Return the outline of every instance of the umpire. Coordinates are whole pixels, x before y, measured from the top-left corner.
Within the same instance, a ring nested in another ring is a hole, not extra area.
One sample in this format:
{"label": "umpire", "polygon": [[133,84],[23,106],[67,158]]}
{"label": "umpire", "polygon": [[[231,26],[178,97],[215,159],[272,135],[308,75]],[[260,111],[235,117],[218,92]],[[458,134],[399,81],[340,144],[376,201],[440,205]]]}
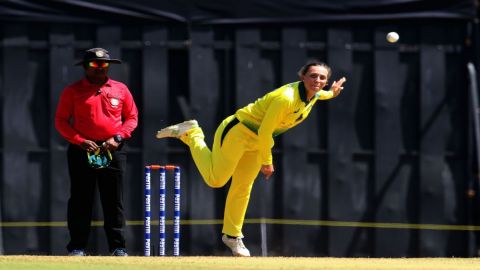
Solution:
{"label": "umpire", "polygon": [[125,221],[123,203],[123,182],[126,165],[126,153],[124,147],[125,140],[130,138],[138,123],[138,111],[132,96],[127,86],[120,82],[113,80],[107,76],[110,64],[121,64],[120,60],[110,58],[108,51],[102,48],[93,48],[86,51],[82,60],[75,65],[82,65],[85,72],[84,78],[66,87],[61,94],[55,117],[55,126],[59,133],[70,143],[67,152],[68,166],[70,178],[70,197],[68,203],[68,227],[70,235],[70,241],[67,246],[68,254],[74,256],[84,256],[89,236],[95,190],[98,185],[104,219],[104,226],[111,254],[115,256],[127,256],[124,233]]}

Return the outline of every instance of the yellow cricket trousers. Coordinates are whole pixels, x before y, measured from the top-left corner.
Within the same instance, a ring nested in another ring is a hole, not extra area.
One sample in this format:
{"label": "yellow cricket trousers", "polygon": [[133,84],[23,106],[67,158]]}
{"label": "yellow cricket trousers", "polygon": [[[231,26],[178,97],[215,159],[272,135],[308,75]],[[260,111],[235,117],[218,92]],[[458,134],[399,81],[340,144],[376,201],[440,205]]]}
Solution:
{"label": "yellow cricket trousers", "polygon": [[261,167],[257,135],[241,123],[234,124],[237,119],[232,115],[223,120],[216,130],[212,150],[209,149],[204,140],[204,136],[202,130],[198,128],[193,129],[180,139],[189,146],[193,159],[205,182],[209,186],[215,188],[223,187],[231,177],[232,179],[225,204],[223,228],[222,232],[231,236],[239,237],[243,237],[242,228],[248,204],[253,183],[257,176]]}

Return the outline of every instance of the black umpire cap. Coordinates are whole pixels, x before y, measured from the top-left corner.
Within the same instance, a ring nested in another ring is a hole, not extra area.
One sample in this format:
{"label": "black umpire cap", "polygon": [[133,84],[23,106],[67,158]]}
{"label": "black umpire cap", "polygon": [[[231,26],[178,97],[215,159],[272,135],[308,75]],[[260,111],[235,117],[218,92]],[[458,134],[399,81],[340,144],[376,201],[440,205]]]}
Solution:
{"label": "black umpire cap", "polygon": [[119,64],[123,63],[118,59],[112,59],[108,53],[108,51],[102,48],[92,48],[87,50],[86,50],[84,55],[83,60],[82,60],[74,64],[77,65],[81,65],[88,62],[97,60],[102,61]]}

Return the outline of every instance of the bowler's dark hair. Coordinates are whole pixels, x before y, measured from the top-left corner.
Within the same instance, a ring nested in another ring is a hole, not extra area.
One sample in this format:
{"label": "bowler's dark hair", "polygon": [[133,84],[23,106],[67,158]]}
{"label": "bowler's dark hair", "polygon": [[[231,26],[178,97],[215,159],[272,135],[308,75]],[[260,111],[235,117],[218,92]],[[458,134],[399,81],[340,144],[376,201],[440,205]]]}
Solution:
{"label": "bowler's dark hair", "polygon": [[303,66],[301,68],[297,73],[299,77],[306,74],[311,66],[319,66],[324,67],[327,71],[328,72],[327,79],[329,79],[331,75],[331,69],[326,63],[316,60],[310,60]]}

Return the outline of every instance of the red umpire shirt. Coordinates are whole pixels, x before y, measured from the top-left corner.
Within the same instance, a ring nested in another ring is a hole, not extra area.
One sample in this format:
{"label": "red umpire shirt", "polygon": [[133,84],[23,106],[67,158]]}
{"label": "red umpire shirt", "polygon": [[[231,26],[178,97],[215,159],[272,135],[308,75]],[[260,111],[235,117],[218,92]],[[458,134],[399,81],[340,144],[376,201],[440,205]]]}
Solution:
{"label": "red umpire shirt", "polygon": [[136,127],[138,122],[138,111],[128,87],[122,83],[109,78],[102,86],[92,84],[85,78],[66,87],[60,97],[55,117],[55,125],[57,129],[65,139],[74,144],[79,145],[86,139],[94,141],[103,141],[115,135],[119,135],[124,139],[130,138],[133,131]]}

